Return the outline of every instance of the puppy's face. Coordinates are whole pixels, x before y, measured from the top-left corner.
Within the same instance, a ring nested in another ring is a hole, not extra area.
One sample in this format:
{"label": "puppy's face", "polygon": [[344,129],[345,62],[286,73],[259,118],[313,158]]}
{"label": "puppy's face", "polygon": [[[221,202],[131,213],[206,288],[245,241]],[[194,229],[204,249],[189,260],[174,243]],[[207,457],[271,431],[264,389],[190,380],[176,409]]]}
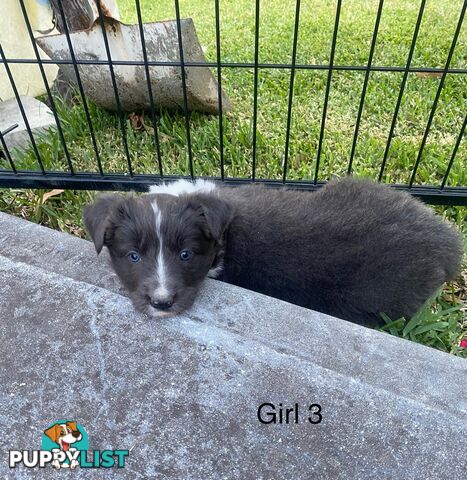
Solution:
{"label": "puppy's face", "polygon": [[66,451],[69,450],[71,444],[78,442],[82,439],[82,435],[78,429],[76,422],[67,422],[63,424],[56,424],[49,428],[44,432],[52,441],[59,444],[62,449]]}
{"label": "puppy's face", "polygon": [[231,207],[215,195],[195,194],[176,196],[164,194],[137,197],[114,195],[100,196],[96,202],[85,209],[83,218],[99,254],[103,246],[107,246],[110,253],[113,267],[125,287],[129,293],[135,308],[154,317],[163,317],[176,314],[191,306],[199,287],[211,268],[216,268],[222,260],[223,250],[223,235],[232,215]]}

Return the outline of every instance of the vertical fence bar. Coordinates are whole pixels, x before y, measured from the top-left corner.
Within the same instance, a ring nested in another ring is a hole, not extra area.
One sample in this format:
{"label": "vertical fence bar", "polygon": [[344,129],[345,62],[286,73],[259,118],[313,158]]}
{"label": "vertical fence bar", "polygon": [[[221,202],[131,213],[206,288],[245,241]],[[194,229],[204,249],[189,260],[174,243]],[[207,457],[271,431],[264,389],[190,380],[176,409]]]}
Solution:
{"label": "vertical fence bar", "polygon": [[379,2],[372,39],[370,49],[361,96],[355,127],[349,162],[347,173],[349,176],[352,172],[353,163],[359,131],[362,116],[366,95],[371,69],[375,48],[379,30],[379,26],[383,8],[384,0],[379,0]]}
{"label": "vertical fence bar", "polygon": [[10,127],[4,131],[0,131],[0,142],[2,146],[2,149],[5,154],[8,161],[12,170],[16,175],[17,171],[17,170],[13,161],[4,137],[7,134],[13,130],[18,127],[18,124],[15,124]]}
{"label": "vertical fence bar", "polygon": [[221,180],[224,181],[224,150],[223,117],[222,94],[222,86],[221,63],[220,34],[220,21],[219,4],[219,0],[215,0],[215,18],[216,40],[216,52],[217,72],[218,94],[219,122],[219,140],[220,160],[220,164]]}
{"label": "vertical fence bar", "polygon": [[444,189],[453,164],[455,158],[459,147],[463,138],[466,129],[467,123],[467,115],[466,115],[459,135],[456,141],[451,157],[450,161],[442,181],[440,188],[442,190]]}
{"label": "vertical fence bar", "polygon": [[298,38],[299,27],[300,5],[300,0],[296,0],[296,5],[295,18],[293,42],[292,55],[291,72],[290,77],[289,92],[288,105],[287,118],[286,133],[285,150],[283,168],[283,173],[282,180],[284,184],[286,182],[289,150],[290,135],[291,123],[292,109],[293,103],[293,96],[295,73],[296,58]]}
{"label": "vertical fence bar", "polygon": [[451,61],[457,42],[464,18],[466,8],[467,4],[467,0],[464,0],[464,2],[459,19],[450,48],[444,69],[442,76],[440,80],[430,113],[429,118],[424,133],[417,157],[408,186],[411,188],[414,182],[417,170],[422,157],[431,126],[437,107]]}
{"label": "vertical fence bar", "polygon": [[317,152],[315,171],[313,182],[316,186],[318,179],[318,175],[323,142],[325,129],[328,101],[329,101],[330,87],[331,86],[335,52],[336,46],[342,0],[338,0],[337,5],[334,28],[330,56],[329,68],[326,87],[325,94],[322,117],[319,140]]}
{"label": "vertical fence bar", "polygon": [[411,44],[406,64],[394,113],[386,145],[382,163],[378,178],[379,183],[382,179],[385,168],[396,123],[405,88],[411,65],[413,55],[424,11],[426,2],[426,0],[421,0],[421,2],[415,27]]}
{"label": "vertical fence bar", "polygon": [[256,0],[255,9],[255,35],[254,58],[254,89],[253,96],[254,94],[253,103],[253,134],[252,143],[253,141],[252,150],[252,180],[254,183],[256,176],[256,158],[257,136],[257,124],[258,102],[258,80],[259,66],[258,68],[259,60],[259,27],[260,5],[260,0]]}
{"label": "vertical fence bar", "polygon": [[119,118],[123,144],[128,167],[129,175],[133,177],[133,172],[130,153],[129,150],[127,140],[126,128],[124,115],[121,106],[119,92],[112,60],[110,48],[108,40],[104,18],[99,0],[95,0],[99,16],[103,37],[111,78],[116,103],[117,113]]}
{"label": "vertical fence bar", "polygon": [[158,162],[159,172],[160,176],[163,177],[163,172],[162,161],[159,138],[157,123],[151,80],[146,46],[140,4],[140,0],[135,0],[139,28],[141,41],[143,58],[145,69],[146,78],[147,82],[148,92],[150,103],[151,117],[153,125],[154,133],[154,145],[155,145]]}
{"label": "vertical fence bar", "polygon": [[95,154],[99,172],[101,176],[104,175],[101,162],[94,131],[87,102],[78,67],[67,23],[63,7],[62,0],[58,0],[58,4],[60,15],[62,18],[63,26],[71,59],[73,65],[76,78],[85,113],[85,115],[89,130],[93,147]]}
{"label": "vertical fence bar", "polygon": [[63,147],[69,170],[71,174],[74,174],[74,170],[69,152],[67,147],[62,128],[55,104],[49,85],[38,49],[26,9],[24,4],[24,0],[19,0],[23,16],[37,61],[49,101],[51,106],[60,140]]}
{"label": "vertical fence bar", "polygon": [[190,113],[188,107],[187,89],[186,82],[186,77],[184,57],[181,24],[180,13],[179,0],[175,0],[176,19],[178,39],[179,49],[180,62],[181,66],[181,75],[183,96],[184,110],[185,116],[186,136],[187,140],[188,152],[190,175],[193,180],[194,177],[193,158],[191,141],[190,122]]}
{"label": "vertical fence bar", "polygon": [[17,103],[19,109],[24,122],[37,160],[42,174],[46,174],[44,167],[43,162],[36,143],[25,111],[18,91],[12,74],[6,58],[1,43],[0,46],[0,55],[3,61],[4,66],[16,99]]}

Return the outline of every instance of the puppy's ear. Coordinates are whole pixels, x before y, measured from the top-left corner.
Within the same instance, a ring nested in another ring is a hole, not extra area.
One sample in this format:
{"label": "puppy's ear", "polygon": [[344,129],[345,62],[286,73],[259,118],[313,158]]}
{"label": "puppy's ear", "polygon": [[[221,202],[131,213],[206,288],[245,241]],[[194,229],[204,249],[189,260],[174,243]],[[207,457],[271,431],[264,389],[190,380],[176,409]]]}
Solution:
{"label": "puppy's ear", "polygon": [[224,232],[232,220],[234,213],[233,207],[226,201],[212,195],[201,196],[200,199],[201,207],[200,214],[204,216],[208,227],[210,236],[216,241],[220,241]]}
{"label": "puppy's ear", "polygon": [[44,431],[45,435],[50,438],[53,442],[58,443],[57,441],[61,434],[61,430],[60,425],[56,424]]}
{"label": "puppy's ear", "polygon": [[93,204],[86,206],[83,213],[83,217],[86,228],[94,243],[97,253],[99,254],[105,244],[106,238],[106,234],[111,226],[110,218],[111,214],[123,201],[123,197],[119,195],[113,194],[111,195],[103,195],[97,198],[97,199]]}
{"label": "puppy's ear", "polygon": [[78,430],[77,426],[77,422],[75,421],[71,422],[67,421],[66,424],[67,427],[71,428],[72,431],[76,431]]}

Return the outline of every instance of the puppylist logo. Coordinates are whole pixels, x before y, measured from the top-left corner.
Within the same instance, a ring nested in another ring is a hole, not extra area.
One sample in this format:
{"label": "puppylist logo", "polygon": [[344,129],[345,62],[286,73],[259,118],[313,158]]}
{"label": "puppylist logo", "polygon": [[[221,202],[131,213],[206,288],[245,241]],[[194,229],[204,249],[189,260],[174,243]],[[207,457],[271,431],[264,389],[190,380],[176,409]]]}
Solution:
{"label": "puppylist logo", "polygon": [[75,421],[60,420],[50,425],[43,433],[42,437],[41,450],[9,450],[9,467],[14,468],[21,464],[28,468],[44,468],[50,464],[54,469],[96,468],[124,468],[126,458],[129,454],[129,450],[88,450],[88,436],[84,428]]}

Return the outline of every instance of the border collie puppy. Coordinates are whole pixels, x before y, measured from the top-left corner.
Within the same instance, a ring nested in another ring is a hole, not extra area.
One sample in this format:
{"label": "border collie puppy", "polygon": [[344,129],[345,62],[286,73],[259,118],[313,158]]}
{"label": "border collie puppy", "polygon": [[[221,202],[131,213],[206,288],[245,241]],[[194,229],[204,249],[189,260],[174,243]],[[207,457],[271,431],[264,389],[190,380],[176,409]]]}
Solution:
{"label": "border collie puppy", "polygon": [[129,293],[136,308],[156,318],[176,314],[191,306],[202,281],[209,273],[224,281],[363,325],[375,326],[382,323],[380,313],[384,311],[390,318],[411,317],[444,282],[453,279],[459,270],[462,252],[461,236],[454,228],[409,194],[369,181],[349,177],[329,183],[317,192],[272,189],[254,185],[231,188],[200,180],[193,183],[183,180],[151,187],[150,193],[142,196],[104,195],[84,210],[84,221],[99,254],[104,245],[109,251],[113,267]]}

